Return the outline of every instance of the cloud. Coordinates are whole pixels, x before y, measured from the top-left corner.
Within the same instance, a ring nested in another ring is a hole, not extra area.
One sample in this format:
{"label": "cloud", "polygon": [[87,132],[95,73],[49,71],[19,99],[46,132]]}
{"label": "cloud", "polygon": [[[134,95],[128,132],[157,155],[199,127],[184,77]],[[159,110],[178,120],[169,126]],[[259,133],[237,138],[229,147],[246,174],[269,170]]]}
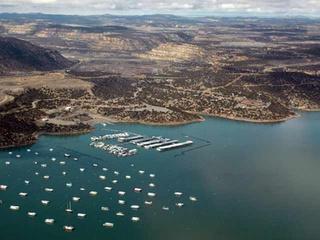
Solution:
{"label": "cloud", "polygon": [[126,12],[131,11],[142,11],[146,13],[149,11],[157,12],[174,11],[182,11],[186,10],[190,11],[223,12],[253,12],[276,13],[299,14],[311,14],[320,13],[320,0],[7,0],[5,4],[0,4],[0,11],[33,12],[37,11],[53,13],[68,13],[91,14],[95,14],[106,13],[114,11],[122,11]]}

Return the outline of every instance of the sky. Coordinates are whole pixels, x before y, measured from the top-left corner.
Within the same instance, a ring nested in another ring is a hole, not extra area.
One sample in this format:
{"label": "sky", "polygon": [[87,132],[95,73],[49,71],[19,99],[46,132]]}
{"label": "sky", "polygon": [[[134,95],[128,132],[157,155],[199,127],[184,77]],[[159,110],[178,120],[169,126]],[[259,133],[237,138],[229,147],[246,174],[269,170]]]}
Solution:
{"label": "sky", "polygon": [[168,13],[180,15],[209,15],[219,14],[271,15],[297,15],[320,16],[320,0],[0,0],[0,12],[16,12],[20,13],[37,12],[57,14],[76,14],[80,15],[101,14],[118,14],[129,15],[136,14],[140,15],[143,14]]}

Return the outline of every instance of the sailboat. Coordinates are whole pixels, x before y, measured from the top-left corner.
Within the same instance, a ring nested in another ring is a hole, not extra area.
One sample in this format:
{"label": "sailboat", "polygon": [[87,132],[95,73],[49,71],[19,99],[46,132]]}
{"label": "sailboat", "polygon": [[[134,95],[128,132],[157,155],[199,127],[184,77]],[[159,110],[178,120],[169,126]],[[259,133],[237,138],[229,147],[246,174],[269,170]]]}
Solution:
{"label": "sailboat", "polygon": [[65,210],[66,212],[71,213],[73,212],[71,204],[71,201],[69,201],[69,204],[68,204],[66,209]]}

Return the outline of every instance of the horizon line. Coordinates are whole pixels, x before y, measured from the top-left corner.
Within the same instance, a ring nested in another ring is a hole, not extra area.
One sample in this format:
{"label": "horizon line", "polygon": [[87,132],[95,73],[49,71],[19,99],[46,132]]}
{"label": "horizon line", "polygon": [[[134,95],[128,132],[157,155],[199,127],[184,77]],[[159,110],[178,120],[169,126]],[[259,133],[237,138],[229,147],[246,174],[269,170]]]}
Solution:
{"label": "horizon line", "polygon": [[80,17],[101,16],[115,16],[113,17],[122,16],[122,17],[129,16],[138,16],[136,17],[143,16],[170,16],[190,18],[210,18],[215,17],[220,18],[224,17],[231,18],[242,17],[257,18],[277,18],[281,19],[290,18],[310,18],[319,19],[320,15],[312,14],[293,14],[285,13],[287,14],[279,13],[258,12],[253,13],[243,12],[213,12],[207,11],[202,13],[194,14],[179,14],[175,11],[148,13],[137,13],[140,11],[136,11],[136,13],[128,13],[130,11],[126,11],[127,13],[123,14],[121,13],[125,11],[115,11],[113,13],[109,12],[97,14],[91,14],[69,13],[71,14],[63,13],[53,13],[45,12],[37,11],[39,12],[34,11],[30,12],[20,12],[12,11],[14,12],[2,11],[0,9],[0,15],[6,14],[19,15],[33,15],[35,14],[44,15],[76,16]]}

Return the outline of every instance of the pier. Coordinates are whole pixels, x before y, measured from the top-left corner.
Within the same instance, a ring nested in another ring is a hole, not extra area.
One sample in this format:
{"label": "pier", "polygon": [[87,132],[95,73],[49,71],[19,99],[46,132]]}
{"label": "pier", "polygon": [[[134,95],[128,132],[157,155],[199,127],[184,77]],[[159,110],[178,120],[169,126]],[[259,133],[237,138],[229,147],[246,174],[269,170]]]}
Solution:
{"label": "pier", "polygon": [[155,150],[160,151],[165,151],[173,149],[187,146],[193,144],[193,141],[187,141],[185,142],[179,143],[175,143],[170,145],[159,147]]}
{"label": "pier", "polygon": [[128,142],[139,139],[143,138],[143,136],[141,135],[135,135],[137,136],[126,137],[122,137],[118,138],[118,141],[121,142]]}
{"label": "pier", "polygon": [[178,140],[168,140],[170,141],[166,141],[158,143],[147,145],[143,147],[146,149],[155,148],[163,146],[170,145],[176,143],[178,143]]}
{"label": "pier", "polygon": [[144,137],[144,138],[136,140],[130,141],[130,143],[135,144],[136,144],[149,141],[156,139],[153,137],[149,138],[151,137]]}
{"label": "pier", "polygon": [[136,144],[141,147],[142,147],[152,144],[158,143],[164,141],[161,139],[156,139],[152,140],[140,143]]}

